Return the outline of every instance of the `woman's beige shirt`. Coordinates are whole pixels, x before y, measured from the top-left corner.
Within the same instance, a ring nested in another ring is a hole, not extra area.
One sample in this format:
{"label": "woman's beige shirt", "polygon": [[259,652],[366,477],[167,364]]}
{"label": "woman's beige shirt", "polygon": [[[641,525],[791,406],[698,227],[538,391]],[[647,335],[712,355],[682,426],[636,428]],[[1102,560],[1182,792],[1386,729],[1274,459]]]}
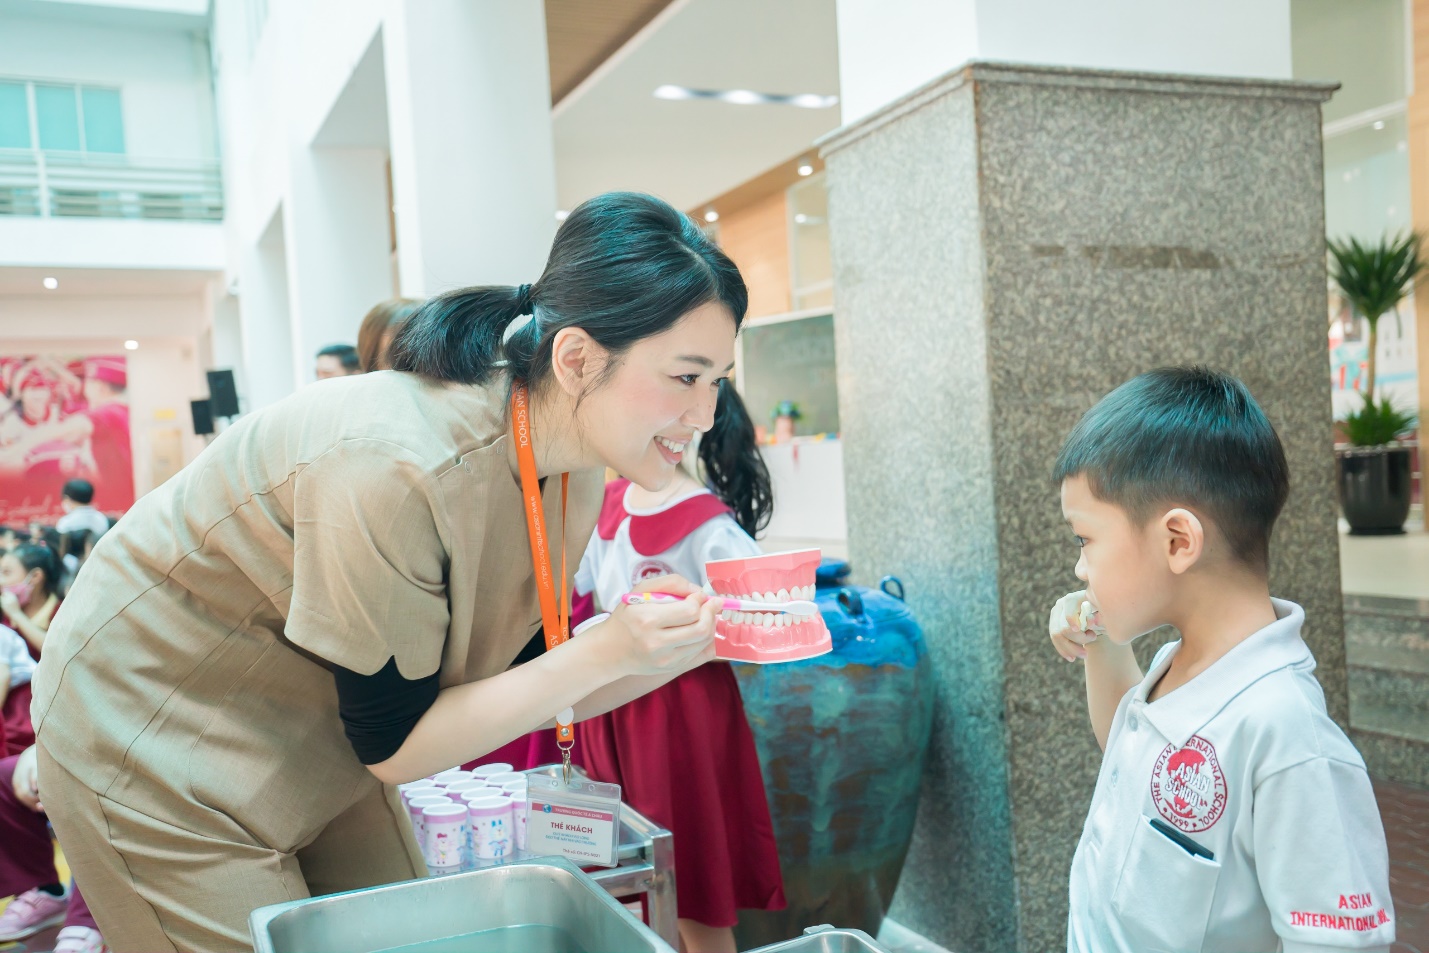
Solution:
{"label": "woman's beige shirt", "polygon": [[[174,799],[229,816],[264,846],[286,851],[303,846],[373,782],[344,737],[329,663],[372,674],[393,657],[407,679],[439,673],[444,688],[503,672],[541,625],[521,491],[508,461],[509,425],[504,378],[484,387],[435,383],[407,373],[384,372],[322,382],[235,424],[178,475],[140,500],[96,546],[50,632],[34,683],[33,714],[40,742],[61,765],[96,792],[135,807],[173,813]],[[566,533],[572,575],[598,516],[603,481],[599,470],[573,473]],[[560,553],[560,480],[548,480],[544,495],[554,552]]]}

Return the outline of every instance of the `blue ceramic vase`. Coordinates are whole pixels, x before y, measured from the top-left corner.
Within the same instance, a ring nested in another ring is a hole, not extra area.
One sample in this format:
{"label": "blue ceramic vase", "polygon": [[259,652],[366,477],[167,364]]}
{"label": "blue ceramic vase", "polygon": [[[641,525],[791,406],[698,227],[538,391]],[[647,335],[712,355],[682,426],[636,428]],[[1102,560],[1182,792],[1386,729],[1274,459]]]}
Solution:
{"label": "blue ceramic vase", "polygon": [[844,585],[848,564],[826,560],[820,571],[816,600],[833,640],[833,652],[805,661],[766,665],[734,664],[758,750],[778,844],[788,908],[780,912],[742,911],[736,934],[741,949],[790,939],[812,924],[828,923],[876,934],[893,896],[910,843],[932,723],[934,687],[922,631],[904,603],[902,583],[887,576],[877,589]]}

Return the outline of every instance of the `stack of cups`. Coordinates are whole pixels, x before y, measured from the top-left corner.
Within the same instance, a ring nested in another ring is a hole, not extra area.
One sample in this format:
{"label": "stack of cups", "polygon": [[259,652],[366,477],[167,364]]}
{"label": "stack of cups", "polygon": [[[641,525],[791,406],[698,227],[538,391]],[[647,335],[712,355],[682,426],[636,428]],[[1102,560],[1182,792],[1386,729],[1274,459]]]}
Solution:
{"label": "stack of cups", "polygon": [[419,845],[424,844],[426,831],[423,811],[426,807],[455,803],[453,799],[440,793],[427,793],[425,789],[421,789],[408,798],[407,805],[415,836]]}
{"label": "stack of cups", "polygon": [[429,869],[447,869],[461,867],[468,855],[467,847],[470,835],[467,809],[465,805],[453,803],[449,801],[444,804],[436,804],[422,807],[424,831],[421,843],[424,857]]}
{"label": "stack of cups", "polygon": [[488,796],[472,796],[466,802],[471,832],[472,854],[478,860],[504,859],[514,852],[515,829],[512,798],[494,793]]}

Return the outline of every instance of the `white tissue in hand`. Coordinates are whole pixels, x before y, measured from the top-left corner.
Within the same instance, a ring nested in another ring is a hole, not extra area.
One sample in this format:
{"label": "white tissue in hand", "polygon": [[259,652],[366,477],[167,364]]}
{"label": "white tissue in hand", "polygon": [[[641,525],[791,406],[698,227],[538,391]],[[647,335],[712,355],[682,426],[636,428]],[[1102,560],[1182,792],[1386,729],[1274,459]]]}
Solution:
{"label": "white tissue in hand", "polygon": [[1094,608],[1090,602],[1082,600],[1078,617],[1078,627],[1083,631],[1090,629],[1090,621],[1095,612]]}

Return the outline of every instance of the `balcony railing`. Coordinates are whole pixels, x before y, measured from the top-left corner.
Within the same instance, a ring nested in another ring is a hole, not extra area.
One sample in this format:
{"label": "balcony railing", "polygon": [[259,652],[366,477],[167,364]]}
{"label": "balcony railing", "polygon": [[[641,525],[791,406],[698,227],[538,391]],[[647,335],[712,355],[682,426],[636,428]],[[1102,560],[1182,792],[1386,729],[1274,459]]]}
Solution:
{"label": "balcony railing", "polygon": [[73,217],[221,222],[224,213],[220,164],[216,161],[194,160],[152,160],[123,156],[0,149],[0,216]]}

